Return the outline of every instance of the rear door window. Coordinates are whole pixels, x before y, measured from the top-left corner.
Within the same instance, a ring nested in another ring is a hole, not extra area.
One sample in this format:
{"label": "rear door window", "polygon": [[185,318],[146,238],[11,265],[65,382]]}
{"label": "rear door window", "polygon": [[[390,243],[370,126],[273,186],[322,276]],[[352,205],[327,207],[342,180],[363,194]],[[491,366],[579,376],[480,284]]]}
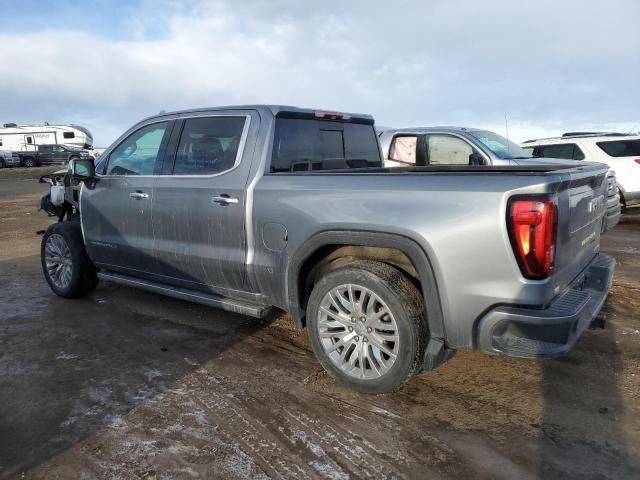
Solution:
{"label": "rear door window", "polygon": [[600,142],[596,142],[596,145],[608,155],[612,157],[619,157],[640,156],[640,139],[636,139],[632,140],[623,140]]}
{"label": "rear door window", "polygon": [[277,118],[271,165],[271,172],[283,172],[354,168],[381,165],[380,153],[373,125],[305,119]]}
{"label": "rear door window", "polygon": [[247,117],[219,116],[215,117],[192,118],[186,120],[179,143],[173,173],[177,175],[213,175],[229,170],[235,166],[245,123]]}
{"label": "rear door window", "polygon": [[395,136],[390,147],[389,159],[400,162],[410,164],[417,164],[417,136],[413,135],[409,136]]}

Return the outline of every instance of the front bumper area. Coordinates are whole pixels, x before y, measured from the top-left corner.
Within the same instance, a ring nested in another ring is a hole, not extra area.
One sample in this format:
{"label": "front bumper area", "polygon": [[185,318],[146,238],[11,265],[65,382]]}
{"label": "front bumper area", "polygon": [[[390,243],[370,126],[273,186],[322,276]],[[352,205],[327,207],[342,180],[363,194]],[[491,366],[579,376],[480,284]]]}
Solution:
{"label": "front bumper area", "polygon": [[477,333],[477,348],[487,353],[534,358],[543,358],[559,356],[570,351],[579,337],[597,317],[606,299],[612,281],[615,264],[614,258],[604,255],[598,255],[566,292],[561,295],[546,309],[501,306],[490,311],[479,321]]}

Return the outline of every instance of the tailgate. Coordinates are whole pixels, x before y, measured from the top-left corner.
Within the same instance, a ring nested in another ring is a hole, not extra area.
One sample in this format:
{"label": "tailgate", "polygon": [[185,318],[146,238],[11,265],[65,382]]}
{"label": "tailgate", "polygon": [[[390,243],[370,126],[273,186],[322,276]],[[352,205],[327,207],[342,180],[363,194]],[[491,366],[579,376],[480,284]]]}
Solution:
{"label": "tailgate", "polygon": [[566,174],[568,179],[562,182],[560,191],[558,193],[559,205],[554,282],[559,289],[555,289],[557,293],[580,274],[599,251],[601,229],[603,218],[606,212],[608,184],[606,178],[608,168],[603,165],[569,170]]}

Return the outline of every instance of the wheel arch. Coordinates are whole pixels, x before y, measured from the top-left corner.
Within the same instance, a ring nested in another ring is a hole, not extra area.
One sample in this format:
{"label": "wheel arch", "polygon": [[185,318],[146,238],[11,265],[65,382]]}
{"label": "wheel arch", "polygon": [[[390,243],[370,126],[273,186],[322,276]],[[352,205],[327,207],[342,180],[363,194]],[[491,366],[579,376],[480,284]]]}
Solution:
{"label": "wheel arch", "polygon": [[313,284],[309,284],[309,277],[313,278],[314,270],[326,265],[339,266],[340,259],[367,259],[381,261],[400,269],[413,278],[421,291],[426,308],[430,336],[437,338],[444,338],[445,334],[442,304],[435,273],[433,266],[426,252],[412,239],[401,235],[366,231],[341,230],[320,232],[301,245],[292,256],[287,269],[286,290],[288,308],[296,325],[302,328],[305,324],[305,307]]}

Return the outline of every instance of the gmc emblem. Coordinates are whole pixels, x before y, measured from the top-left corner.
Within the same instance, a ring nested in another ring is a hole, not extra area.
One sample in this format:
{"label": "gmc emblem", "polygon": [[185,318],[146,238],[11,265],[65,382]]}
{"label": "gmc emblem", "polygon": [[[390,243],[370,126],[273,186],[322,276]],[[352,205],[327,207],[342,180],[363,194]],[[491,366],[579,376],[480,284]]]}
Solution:
{"label": "gmc emblem", "polygon": [[600,195],[599,197],[594,198],[588,202],[588,211],[589,213],[596,212],[603,208],[605,204],[604,195]]}

